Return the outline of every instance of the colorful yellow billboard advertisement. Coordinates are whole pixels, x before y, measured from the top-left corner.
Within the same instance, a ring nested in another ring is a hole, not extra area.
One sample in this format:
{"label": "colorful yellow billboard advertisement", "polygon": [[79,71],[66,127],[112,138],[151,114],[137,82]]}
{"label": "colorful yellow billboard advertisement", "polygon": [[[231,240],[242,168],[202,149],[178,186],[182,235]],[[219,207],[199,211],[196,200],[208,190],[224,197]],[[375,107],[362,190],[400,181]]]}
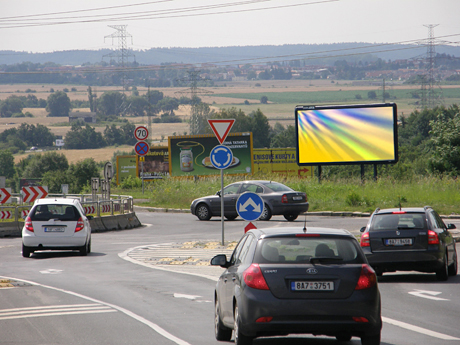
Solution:
{"label": "colorful yellow billboard advertisement", "polygon": [[253,149],[254,174],[261,173],[272,173],[289,176],[308,177],[313,177],[314,173],[313,166],[298,166],[296,158],[296,148],[279,148],[269,149],[263,148],[265,149]]}
{"label": "colorful yellow billboard advertisement", "polygon": [[[214,135],[195,135],[193,136],[176,136],[168,138],[169,145],[169,172],[171,177],[184,176],[195,176],[220,175],[220,170],[215,168],[212,164],[210,158],[210,154],[213,148],[220,143]],[[223,145],[231,149],[233,156],[233,160],[229,167],[224,170],[224,174],[244,174],[248,175],[253,173],[252,155],[252,133],[248,132],[246,133],[230,133],[227,137]]]}

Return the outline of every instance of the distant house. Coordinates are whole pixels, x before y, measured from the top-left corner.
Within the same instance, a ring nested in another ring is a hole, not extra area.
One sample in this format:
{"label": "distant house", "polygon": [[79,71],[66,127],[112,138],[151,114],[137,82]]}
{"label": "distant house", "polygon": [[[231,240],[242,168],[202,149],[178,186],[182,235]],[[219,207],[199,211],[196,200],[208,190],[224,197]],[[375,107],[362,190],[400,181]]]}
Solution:
{"label": "distant house", "polygon": [[69,123],[74,123],[72,122],[79,121],[85,123],[96,123],[96,112],[70,112],[69,115]]}

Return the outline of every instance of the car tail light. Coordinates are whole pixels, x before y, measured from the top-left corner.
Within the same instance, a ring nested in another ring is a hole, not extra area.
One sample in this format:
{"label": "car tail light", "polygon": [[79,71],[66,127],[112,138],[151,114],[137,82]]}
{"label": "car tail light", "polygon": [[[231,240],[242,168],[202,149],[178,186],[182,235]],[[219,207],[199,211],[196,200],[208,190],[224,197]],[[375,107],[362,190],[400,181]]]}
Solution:
{"label": "car tail light", "polygon": [[253,264],[245,270],[243,274],[243,278],[247,286],[252,287],[250,288],[265,290],[269,290],[268,286],[263,275],[261,270],[258,264]]}
{"label": "car tail light", "polygon": [[25,229],[29,231],[34,232],[34,230],[32,222],[30,216],[28,216],[25,221]]}
{"label": "car tail light", "polygon": [[288,199],[286,194],[284,194],[281,199],[281,202],[284,203],[288,203]]}
{"label": "car tail light", "polygon": [[352,317],[352,319],[356,322],[363,323],[367,323],[370,321],[364,317]]}
{"label": "car tail light", "polygon": [[370,242],[369,233],[367,232],[365,233],[363,233],[360,240],[360,246],[363,247],[370,247]]}
{"label": "car tail light", "polygon": [[438,235],[435,231],[431,230],[428,230],[428,244],[432,245],[439,244],[439,239]]}
{"label": "car tail light", "polygon": [[392,214],[404,214],[407,212],[403,211],[396,211],[392,212]]}
{"label": "car tail light", "polygon": [[75,230],[75,232],[81,231],[84,227],[84,223],[81,217],[80,217],[77,222]]}
{"label": "car tail light", "polygon": [[269,316],[264,316],[266,317],[261,317],[256,320],[257,323],[267,323],[272,321],[273,319],[273,317]]}
{"label": "car tail light", "polygon": [[354,290],[360,290],[370,288],[376,285],[377,281],[377,278],[374,270],[367,264],[362,264],[362,266],[361,273],[356,286]]}

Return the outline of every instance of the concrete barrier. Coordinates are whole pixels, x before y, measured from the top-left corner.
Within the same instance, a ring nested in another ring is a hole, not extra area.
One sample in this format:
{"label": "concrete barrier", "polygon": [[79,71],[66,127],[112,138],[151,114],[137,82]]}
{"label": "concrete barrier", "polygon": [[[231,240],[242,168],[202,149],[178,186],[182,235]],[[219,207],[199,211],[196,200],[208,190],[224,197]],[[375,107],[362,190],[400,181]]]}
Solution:
{"label": "concrete barrier", "polygon": [[[92,232],[100,232],[114,230],[120,230],[129,229],[142,226],[134,212],[125,214],[109,216],[95,217],[92,219],[90,221]],[[21,237],[21,232],[25,221],[16,221],[14,222],[4,222],[0,223],[0,237]]]}

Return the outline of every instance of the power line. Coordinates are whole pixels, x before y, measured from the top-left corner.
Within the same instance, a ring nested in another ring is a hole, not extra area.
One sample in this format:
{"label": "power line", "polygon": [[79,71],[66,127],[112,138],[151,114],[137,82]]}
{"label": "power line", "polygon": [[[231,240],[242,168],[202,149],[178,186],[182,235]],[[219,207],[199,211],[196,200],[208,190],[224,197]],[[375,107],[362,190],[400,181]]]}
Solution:
{"label": "power line", "polygon": [[[242,2],[191,7],[175,9],[138,12],[125,14],[126,13],[105,15],[86,16],[86,18],[97,17],[108,17],[97,19],[84,19],[84,16],[78,17],[78,20],[52,22],[30,23],[30,19],[23,23],[9,24],[7,20],[4,24],[0,24],[0,29],[13,28],[18,28],[44,26],[98,22],[120,20],[126,21],[131,20],[146,20],[190,17],[214,15],[270,10],[320,4],[341,1],[339,0],[322,0],[310,2],[306,2],[295,4],[281,5],[266,7],[222,11],[201,13],[192,13],[184,14],[184,12],[194,12],[234,6],[245,6],[257,3],[275,1],[273,0],[247,0]],[[60,19],[58,18],[55,19],[51,18],[47,20],[62,20],[67,18]],[[74,19],[72,16],[68,19]],[[3,20],[0,17],[0,22]]]}

